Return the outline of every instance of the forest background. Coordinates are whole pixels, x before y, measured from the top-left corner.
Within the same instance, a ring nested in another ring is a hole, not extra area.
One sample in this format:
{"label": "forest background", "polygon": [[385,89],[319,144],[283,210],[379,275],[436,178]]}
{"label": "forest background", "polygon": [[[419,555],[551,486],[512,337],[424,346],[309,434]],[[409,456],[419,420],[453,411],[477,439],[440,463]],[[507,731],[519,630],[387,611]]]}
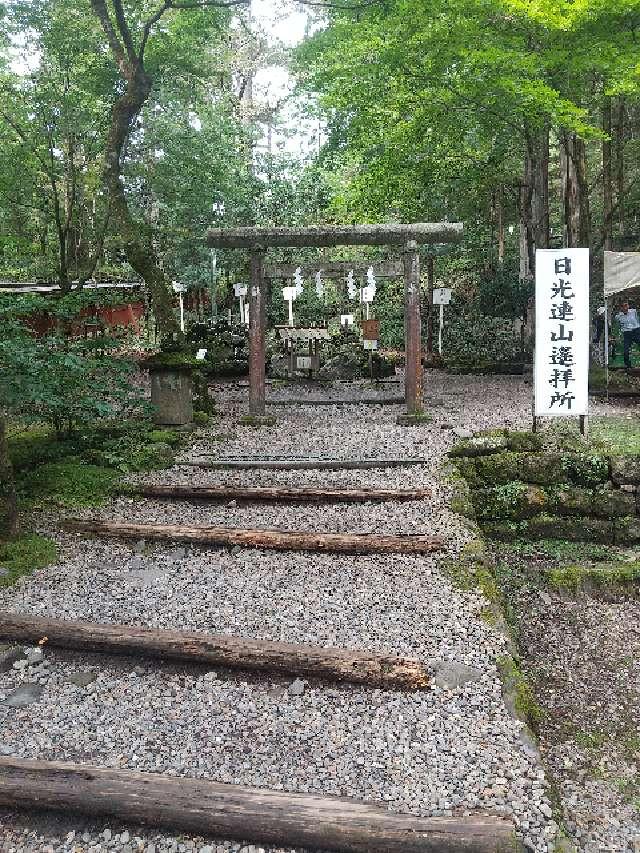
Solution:
{"label": "forest background", "polygon": [[[213,225],[290,225],[326,222],[464,221],[466,237],[462,248],[437,259],[436,278],[454,289],[460,311],[468,316],[522,317],[531,294],[535,249],[562,245],[592,248],[594,290],[602,281],[602,249],[639,249],[638,88],[640,84],[640,3],[635,0],[432,0],[389,0],[308,4],[308,36],[291,51],[262,31],[243,0],[188,2],[128,2],[118,0],[12,0],[0,7],[0,280],[57,282],[65,292],[90,279],[143,279],[159,317],[174,323],[168,285],[174,278],[193,288],[208,286],[212,262],[201,237]],[[293,99],[266,100],[255,95],[256,74],[273,63],[287,64],[298,85]],[[317,122],[317,136],[304,152],[285,144],[298,122]],[[246,276],[243,256],[229,253],[222,260],[227,284]],[[398,330],[389,329],[390,345],[401,341],[401,315]]]}

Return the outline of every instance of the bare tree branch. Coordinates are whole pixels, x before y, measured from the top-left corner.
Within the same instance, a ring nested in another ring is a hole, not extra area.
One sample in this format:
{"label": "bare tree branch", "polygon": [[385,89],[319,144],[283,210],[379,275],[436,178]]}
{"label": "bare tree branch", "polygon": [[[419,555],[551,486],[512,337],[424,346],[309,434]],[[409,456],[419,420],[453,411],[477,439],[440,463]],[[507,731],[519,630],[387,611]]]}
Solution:
{"label": "bare tree branch", "polygon": [[125,17],[124,10],[122,4],[122,0],[112,0],[117,26],[129,60],[132,64],[136,65],[138,61],[131,33]]}
{"label": "bare tree branch", "polygon": [[104,31],[115,59],[123,76],[127,77],[127,55],[113,27],[105,0],[91,0],[91,5]]}
{"label": "bare tree branch", "polygon": [[250,6],[250,0],[200,0],[200,2],[195,2],[173,2],[170,4],[172,9],[180,9],[184,10],[189,9],[195,10],[208,7],[212,7],[225,8],[237,6]]}
{"label": "bare tree branch", "polygon": [[186,3],[177,3],[172,0],[166,0],[145,23],[143,27],[143,33],[138,55],[138,59],[141,63],[144,57],[144,53],[152,27],[157,23],[168,10],[173,9],[179,10],[190,9],[195,10],[208,7],[226,8],[236,6],[248,6],[251,0],[200,0],[200,2]]}
{"label": "bare tree branch", "polygon": [[356,3],[350,3],[330,2],[330,0],[296,0],[300,5],[323,8],[348,11],[353,10],[360,10],[373,7],[379,0],[362,0],[362,2]]}
{"label": "bare tree branch", "polygon": [[138,54],[139,61],[143,62],[145,48],[153,25],[159,21],[160,19],[171,6],[171,0],[166,0],[159,8],[145,23],[143,29],[143,33]]}

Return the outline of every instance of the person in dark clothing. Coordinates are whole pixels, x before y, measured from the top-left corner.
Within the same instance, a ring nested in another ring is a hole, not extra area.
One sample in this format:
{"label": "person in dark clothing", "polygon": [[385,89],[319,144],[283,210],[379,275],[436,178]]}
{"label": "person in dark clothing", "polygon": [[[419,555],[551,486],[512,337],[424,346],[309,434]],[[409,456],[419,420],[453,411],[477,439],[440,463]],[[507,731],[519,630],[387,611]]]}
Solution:
{"label": "person in dark clothing", "polygon": [[624,364],[627,369],[631,369],[631,361],[630,357],[631,347],[635,342],[640,347],[640,323],[637,312],[635,308],[630,308],[629,303],[626,301],[622,303],[620,311],[615,316],[615,320],[618,322],[623,333],[624,349]]}

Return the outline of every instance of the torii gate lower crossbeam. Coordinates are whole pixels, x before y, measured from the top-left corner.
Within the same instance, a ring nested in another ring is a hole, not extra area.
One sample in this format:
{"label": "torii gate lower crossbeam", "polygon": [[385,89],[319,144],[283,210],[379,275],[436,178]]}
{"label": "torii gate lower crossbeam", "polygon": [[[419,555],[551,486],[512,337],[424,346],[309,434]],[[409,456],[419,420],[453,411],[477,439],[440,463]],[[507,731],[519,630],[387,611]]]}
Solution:
{"label": "torii gate lower crossbeam", "polygon": [[415,223],[402,224],[335,226],[304,228],[256,228],[212,229],[207,234],[206,241],[209,248],[245,248],[251,252],[251,267],[249,301],[249,331],[250,345],[249,368],[249,410],[251,415],[263,416],[265,412],[265,366],[266,284],[264,272],[264,252],[271,247],[323,247],[343,245],[401,245],[405,247],[403,259],[405,287],[405,396],[408,415],[415,415],[422,410],[422,387],[419,244],[437,244],[460,242],[464,226],[460,223]]}

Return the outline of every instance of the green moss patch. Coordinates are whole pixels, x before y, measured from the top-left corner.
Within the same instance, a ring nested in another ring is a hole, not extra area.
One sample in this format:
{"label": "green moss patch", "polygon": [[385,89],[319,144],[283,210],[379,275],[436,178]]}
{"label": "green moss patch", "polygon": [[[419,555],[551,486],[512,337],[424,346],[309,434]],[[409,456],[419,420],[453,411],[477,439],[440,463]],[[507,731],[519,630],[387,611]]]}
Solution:
{"label": "green moss patch", "polygon": [[525,453],[542,452],[543,444],[541,437],[537,434],[521,431],[500,430],[500,429],[479,433],[471,438],[462,440],[456,443],[449,454],[452,458],[484,456],[506,451],[517,453]]}
{"label": "green moss patch", "polygon": [[23,431],[13,430],[9,436],[9,451],[15,465],[17,490],[21,509],[33,509],[56,506],[70,508],[99,505],[110,497],[120,476],[128,473],[168,467],[174,463],[176,450],[185,442],[184,434],[172,429],[157,429],[146,418],[121,422],[105,422],[92,429],[83,430],[69,439],[61,440],[46,428],[38,427]]}
{"label": "green moss patch", "polygon": [[640,562],[633,561],[628,563],[618,562],[601,563],[594,565],[571,564],[548,569],[544,573],[547,583],[554,588],[567,591],[588,593],[606,588],[614,588],[627,585],[635,586],[640,580]]}
{"label": "green moss patch", "polygon": [[549,539],[564,539],[570,541],[580,541],[606,543],[613,544],[616,540],[616,528],[615,523],[607,520],[582,517],[565,517],[542,514],[526,520],[512,521],[487,522],[483,527],[484,531],[492,538],[507,540],[516,538]]}
{"label": "green moss patch", "polygon": [[264,416],[244,415],[239,420],[239,424],[255,428],[259,428],[265,426],[269,427],[274,426],[277,422],[277,418],[274,416]]}
{"label": "green moss patch", "polygon": [[62,462],[43,465],[23,477],[18,484],[21,507],[34,508],[42,508],[53,505],[68,508],[87,507],[105,502],[111,495],[119,475],[117,471],[104,467],[85,463],[76,458],[69,458]]}
{"label": "green moss patch", "polygon": [[563,540],[541,538],[537,541],[519,539],[499,545],[499,556],[507,561],[512,555],[516,559],[562,563],[579,560],[594,562],[624,560],[623,554],[610,546],[586,542],[570,542]]}
{"label": "green moss patch", "polygon": [[57,557],[57,550],[54,542],[41,536],[32,534],[19,537],[10,541],[0,542],[0,568],[5,571],[0,575],[0,587],[6,587],[14,584],[19,578],[44,567],[55,561]]}
{"label": "green moss patch", "polygon": [[536,486],[515,481],[514,482],[490,488],[476,489],[471,495],[477,518],[481,521],[525,520],[542,513],[550,515],[588,517],[603,519],[626,519],[635,513],[635,497],[631,494],[620,490],[599,488],[593,489],[567,485],[546,487]]}
{"label": "green moss patch", "polygon": [[149,370],[188,371],[188,372],[202,368],[202,362],[198,361],[189,352],[171,351],[162,351],[142,361],[140,365]]}
{"label": "green moss patch", "polygon": [[502,679],[507,705],[512,704],[512,711],[536,733],[545,717],[545,712],[536,699],[533,691],[524,674],[511,656],[505,656],[497,661],[498,668]]}

